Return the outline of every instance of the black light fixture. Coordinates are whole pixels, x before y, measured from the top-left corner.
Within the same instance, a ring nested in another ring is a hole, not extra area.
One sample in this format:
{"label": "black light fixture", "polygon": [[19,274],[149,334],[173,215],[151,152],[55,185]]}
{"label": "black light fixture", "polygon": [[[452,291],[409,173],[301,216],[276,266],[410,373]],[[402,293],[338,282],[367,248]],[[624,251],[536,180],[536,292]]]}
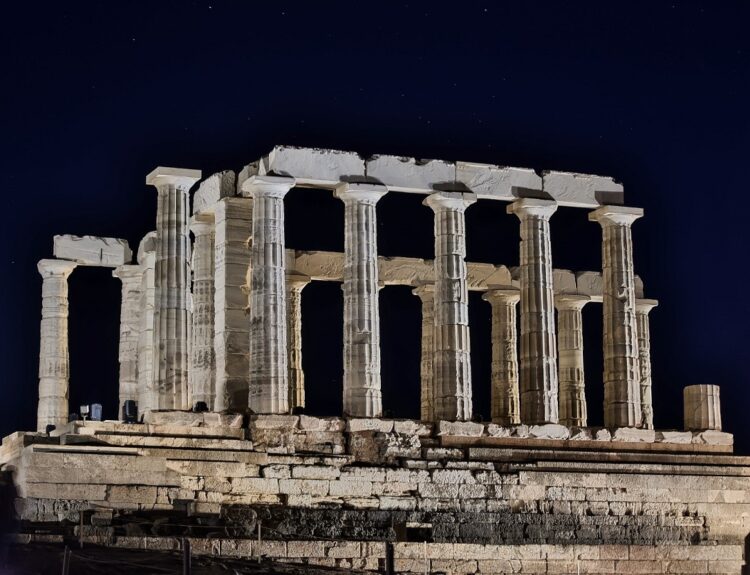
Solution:
{"label": "black light fixture", "polygon": [[45,434],[49,436],[53,430],[54,431],[56,428],[56,426],[52,424],[47,424],[45,428]]}
{"label": "black light fixture", "polygon": [[132,424],[137,423],[138,410],[137,409],[137,402],[134,400],[127,400],[123,403],[122,410],[122,422]]}
{"label": "black light fixture", "polygon": [[90,417],[91,421],[103,421],[103,409],[101,404],[97,403],[93,403],[90,407]]}
{"label": "black light fixture", "polygon": [[198,413],[202,413],[207,412],[210,410],[209,409],[206,402],[204,401],[199,401],[197,402],[196,402],[193,408],[193,412]]}

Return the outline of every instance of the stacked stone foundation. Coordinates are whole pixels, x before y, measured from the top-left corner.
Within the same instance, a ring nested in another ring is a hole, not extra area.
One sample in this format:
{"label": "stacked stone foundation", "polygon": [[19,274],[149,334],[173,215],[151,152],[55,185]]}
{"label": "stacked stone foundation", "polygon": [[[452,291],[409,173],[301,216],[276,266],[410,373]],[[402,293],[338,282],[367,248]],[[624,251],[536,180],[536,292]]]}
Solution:
{"label": "stacked stone foundation", "polygon": [[570,429],[559,426],[506,427],[474,423],[426,423],[404,420],[321,418],[301,416],[239,416],[153,411],[140,426],[109,422],[74,422],[51,438],[39,433],[17,434],[4,438],[0,461],[17,472],[21,542],[77,540],[111,546],[145,549],[177,549],[189,538],[194,553],[286,561],[371,570],[383,569],[387,545],[393,544],[396,572],[497,573],[598,573],[743,573],[745,539],[750,531],[750,458],[731,455],[731,436],[717,432],[659,432],[628,429]]}

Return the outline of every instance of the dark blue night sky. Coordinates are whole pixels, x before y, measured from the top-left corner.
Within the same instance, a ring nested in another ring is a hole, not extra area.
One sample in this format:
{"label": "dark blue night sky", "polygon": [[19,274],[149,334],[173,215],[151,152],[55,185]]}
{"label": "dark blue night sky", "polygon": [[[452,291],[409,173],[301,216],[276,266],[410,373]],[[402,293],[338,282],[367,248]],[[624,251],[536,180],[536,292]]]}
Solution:
{"label": "dark blue night sky", "polygon": [[[740,451],[750,450],[750,432],[744,424],[750,397],[750,299],[747,288],[750,131],[750,4],[743,2],[378,2],[214,2],[25,2],[3,7],[0,171],[3,211],[0,233],[0,434],[35,427],[41,280],[35,262],[51,255],[54,233],[126,237],[135,250],[139,239],[155,226],[156,192],[144,184],[145,175],[157,165],[199,168],[207,175],[221,169],[239,169],[279,143],[431,158],[452,159],[611,175],[625,184],[627,205],[644,207],[647,216],[634,225],[635,267],[646,283],[646,295],[662,302],[652,314],[655,418],[658,428],[681,427],[683,385],[702,383],[721,384],[725,428],[737,434]],[[78,269],[71,278],[71,407],[100,400],[111,418],[116,409],[119,282],[105,269]],[[337,285],[315,284],[305,289],[303,345],[311,413],[338,414],[341,382],[341,291]],[[382,289],[384,408],[396,417],[418,415],[419,301],[405,288]],[[287,201],[287,244],[294,248],[343,250],[343,205],[326,192],[295,189]],[[392,193],[378,204],[380,253],[432,258],[432,213],[416,197]],[[469,260],[517,265],[518,224],[501,203],[480,202],[467,211]],[[600,268],[600,226],[587,221],[585,210],[562,209],[552,218],[554,267],[582,270]],[[471,294],[475,412],[489,413],[489,305]],[[600,306],[585,307],[590,423],[602,423]]]}

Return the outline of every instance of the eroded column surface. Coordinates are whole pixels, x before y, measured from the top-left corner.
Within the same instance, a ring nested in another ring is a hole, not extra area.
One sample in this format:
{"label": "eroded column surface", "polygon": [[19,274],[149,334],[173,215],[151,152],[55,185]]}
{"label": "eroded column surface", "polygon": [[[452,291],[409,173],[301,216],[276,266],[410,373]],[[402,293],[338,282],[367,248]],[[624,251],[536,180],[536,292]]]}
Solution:
{"label": "eroded column surface", "polygon": [[44,432],[48,424],[58,427],[67,424],[69,413],[68,401],[69,393],[68,310],[68,278],[78,264],[70,261],[50,259],[43,259],[38,262],[38,270],[43,279],[42,288],[42,316],[40,330],[39,377],[39,393],[37,415],[37,431]]}
{"label": "eroded column surface", "polygon": [[684,388],[683,396],[684,402],[684,426],[686,430],[693,430],[697,431],[710,430],[714,430],[721,431],[722,427],[720,404],[720,389],[718,385],[691,385]]}
{"label": "eroded column surface", "polygon": [[642,426],[647,429],[654,429],[652,390],[652,370],[650,344],[650,327],[649,314],[652,309],[658,305],[658,301],[651,299],[636,299],[636,315],[638,339],[638,351],[640,375]]}
{"label": "eroded column surface", "polygon": [[250,239],[252,232],[252,200],[248,198],[226,197],[217,202],[215,210],[215,251],[214,320],[215,388],[214,410],[242,410],[248,408],[249,340],[249,313],[248,280],[250,256]]}
{"label": "eroded column surface", "polygon": [[378,291],[378,269],[376,227],[376,203],[387,191],[384,186],[369,184],[346,184],[337,187],[335,195],[345,203],[345,252],[343,285],[344,313],[343,357],[344,376],[343,383],[343,408],[346,415],[365,417],[379,417],[382,413],[380,343]]}
{"label": "eroded column surface", "polygon": [[242,193],[253,198],[252,225],[250,303],[249,374],[249,407],[256,413],[285,413],[289,411],[288,396],[287,319],[286,298],[286,266],[284,244],[284,198],[295,182],[293,178],[273,176],[254,176],[243,182]]}
{"label": "eroded column surface", "polygon": [[150,232],[141,240],[138,251],[138,263],[142,269],[140,306],[140,330],[138,342],[138,408],[139,414],[144,414],[147,410],[156,409],[158,405],[158,391],[156,386],[155,361],[154,363],[156,341],[155,336],[155,313],[156,303],[155,280],[155,266],[156,232]]}
{"label": "eroded column surface", "polygon": [[493,422],[505,426],[520,424],[519,389],[517,347],[517,329],[516,306],[520,298],[519,291],[514,289],[490,289],[482,297],[492,305],[492,326],[491,330],[492,346],[491,390],[491,416]]}
{"label": "eroded column surface", "polygon": [[587,405],[585,393],[584,346],[583,340],[582,309],[590,300],[589,296],[561,294],[555,297],[555,305],[557,309],[557,328],[559,379],[559,423],[571,427],[587,427]]}
{"label": "eroded column surface", "polygon": [[423,202],[435,212],[434,226],[435,244],[435,291],[434,308],[435,324],[433,368],[434,390],[434,419],[455,420],[469,420],[472,416],[472,397],[468,308],[467,270],[466,265],[465,209],[476,201],[476,195],[471,193],[437,192],[428,196]]}
{"label": "eroded column surface", "polygon": [[641,392],[637,327],[635,304],[635,286],[631,227],[633,222],[644,214],[641,209],[616,206],[603,206],[589,214],[589,219],[600,223],[603,233],[602,252],[603,300],[604,387],[604,424],[609,427],[639,427],[642,422]]}
{"label": "eroded column surface", "polygon": [[190,319],[189,305],[190,291],[190,242],[188,229],[189,207],[189,189],[201,176],[201,171],[158,167],[146,177],[146,183],[155,186],[158,192],[157,217],[157,236],[155,260],[155,283],[156,297],[155,320],[155,371],[158,393],[156,409],[185,409],[189,407],[188,387],[189,345],[188,338]]}
{"label": "eroded column surface", "polygon": [[128,400],[138,401],[138,353],[141,323],[141,304],[143,268],[139,265],[125,265],[117,267],[112,273],[113,276],[120,279],[122,285],[119,346],[118,354],[119,364],[119,408]]}
{"label": "eroded column surface", "polygon": [[520,406],[522,423],[529,424],[558,423],[558,382],[551,244],[549,219],[558,207],[554,201],[524,198],[508,206],[508,212],[516,214],[520,221],[520,331],[521,335],[520,350]]}
{"label": "eroded column surface", "polygon": [[310,277],[298,275],[287,275],[286,287],[287,291],[287,326],[288,348],[289,408],[305,407],[304,373],[302,363],[302,291],[310,281]]}
{"label": "eroded column surface", "polygon": [[203,401],[209,409],[214,410],[215,384],[214,325],[214,255],[215,247],[214,216],[206,214],[193,216],[190,227],[194,236],[192,272],[193,272],[193,285],[192,294],[193,302],[189,377],[190,381],[191,407]]}
{"label": "eroded column surface", "polygon": [[431,421],[435,420],[434,409],[433,366],[434,358],[434,334],[435,330],[434,315],[434,298],[435,288],[434,284],[425,284],[411,290],[413,294],[419,297],[421,301],[422,319],[420,366],[420,418],[424,421]]}

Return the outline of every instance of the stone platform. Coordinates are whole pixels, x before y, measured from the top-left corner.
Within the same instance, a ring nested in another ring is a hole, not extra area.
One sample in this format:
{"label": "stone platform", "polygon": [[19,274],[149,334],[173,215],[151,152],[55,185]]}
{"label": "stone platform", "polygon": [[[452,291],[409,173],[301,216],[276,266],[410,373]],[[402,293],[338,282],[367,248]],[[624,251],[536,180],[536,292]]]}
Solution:
{"label": "stone platform", "polygon": [[502,427],[491,424],[398,420],[196,414],[185,412],[152,412],[138,426],[112,422],[74,422],[52,435],[19,432],[3,439],[0,462],[17,471],[22,542],[55,541],[74,538],[107,546],[146,549],[176,549],[183,537],[190,538],[194,553],[232,557],[267,557],[275,560],[374,570],[383,566],[387,542],[393,542],[397,572],[498,573],[612,573],[741,573],[745,538],[750,531],[750,458],[731,455],[731,435],[718,432],[659,432],[630,429],[570,429],[555,425]]}

